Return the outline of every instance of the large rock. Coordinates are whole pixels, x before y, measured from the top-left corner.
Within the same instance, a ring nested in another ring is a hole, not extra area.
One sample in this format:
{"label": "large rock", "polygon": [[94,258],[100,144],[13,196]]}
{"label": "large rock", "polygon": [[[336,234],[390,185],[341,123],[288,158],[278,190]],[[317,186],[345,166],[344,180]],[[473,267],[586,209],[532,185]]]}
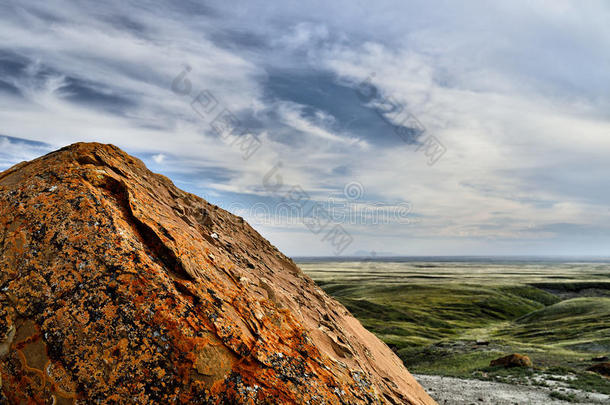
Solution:
{"label": "large rock", "polygon": [[435,403],[407,371],[394,353],[364,328],[342,305],[325,295],[299,268],[240,218],[176,188],[166,177],[149,172],[142,162],[109,145],[75,144],[30,162],[24,162],[0,174],[0,346],[2,395],[0,403],[161,403],[283,403],[338,404],[381,403],[431,404]]}
{"label": "large rock", "polygon": [[494,367],[495,366],[499,366],[507,368],[516,367],[533,367],[533,364],[531,360],[528,356],[519,354],[512,354],[507,356],[490,361],[490,366]]}

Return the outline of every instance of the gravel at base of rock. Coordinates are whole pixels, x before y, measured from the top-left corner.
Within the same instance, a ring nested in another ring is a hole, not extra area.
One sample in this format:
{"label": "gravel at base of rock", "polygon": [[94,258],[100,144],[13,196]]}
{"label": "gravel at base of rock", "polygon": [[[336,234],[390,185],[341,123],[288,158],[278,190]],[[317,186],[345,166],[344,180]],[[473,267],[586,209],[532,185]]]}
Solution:
{"label": "gravel at base of rock", "polygon": [[[416,379],[440,405],[459,405],[482,404],[505,405],[523,404],[536,405],[569,404],[570,402],[555,399],[548,396],[555,390],[546,387],[514,385],[496,382],[427,375],[413,375]],[[605,404],[610,403],[610,395],[584,392],[575,390],[568,390],[565,392],[574,393],[580,399],[579,404]]]}

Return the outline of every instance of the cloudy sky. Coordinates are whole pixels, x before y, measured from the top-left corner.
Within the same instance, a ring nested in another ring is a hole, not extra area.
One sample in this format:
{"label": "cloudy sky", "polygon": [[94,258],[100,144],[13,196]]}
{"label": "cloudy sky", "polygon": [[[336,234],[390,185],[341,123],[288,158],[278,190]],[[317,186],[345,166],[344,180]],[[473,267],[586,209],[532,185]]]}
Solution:
{"label": "cloudy sky", "polygon": [[265,236],[289,255],[377,254],[438,255],[610,255],[610,4],[605,0],[442,1],[399,0],[271,1],[105,1],[0,1],[0,170],[76,141],[110,142],[143,159],[151,169],[169,176],[179,186],[246,218]]}

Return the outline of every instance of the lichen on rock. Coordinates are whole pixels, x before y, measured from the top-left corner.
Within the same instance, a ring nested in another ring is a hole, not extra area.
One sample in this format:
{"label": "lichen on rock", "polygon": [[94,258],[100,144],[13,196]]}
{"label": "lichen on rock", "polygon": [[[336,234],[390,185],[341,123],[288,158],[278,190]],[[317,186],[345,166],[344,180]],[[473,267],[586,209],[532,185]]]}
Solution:
{"label": "lichen on rock", "polygon": [[324,294],[295,265],[240,218],[175,187],[168,178],[149,172],[142,162],[111,145],[78,143],[0,173],[0,352],[1,402],[70,404],[173,403],[230,404],[297,403],[322,404],[435,403],[412,377],[392,351],[360,325],[341,305]]}

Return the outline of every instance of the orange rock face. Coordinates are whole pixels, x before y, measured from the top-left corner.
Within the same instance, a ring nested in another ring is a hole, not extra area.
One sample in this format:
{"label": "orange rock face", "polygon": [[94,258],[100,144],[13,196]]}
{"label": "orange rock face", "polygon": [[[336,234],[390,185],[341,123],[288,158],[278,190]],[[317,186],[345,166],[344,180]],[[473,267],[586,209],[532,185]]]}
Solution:
{"label": "orange rock face", "polygon": [[0,343],[1,403],[91,404],[150,403],[251,404],[375,404],[379,403],[434,404],[432,400],[407,371],[393,352],[358,323],[343,306],[324,294],[299,268],[240,218],[176,188],[166,177],[149,172],[143,163],[113,146],[97,144],[75,144],[30,162],[24,162],[0,174]]}

